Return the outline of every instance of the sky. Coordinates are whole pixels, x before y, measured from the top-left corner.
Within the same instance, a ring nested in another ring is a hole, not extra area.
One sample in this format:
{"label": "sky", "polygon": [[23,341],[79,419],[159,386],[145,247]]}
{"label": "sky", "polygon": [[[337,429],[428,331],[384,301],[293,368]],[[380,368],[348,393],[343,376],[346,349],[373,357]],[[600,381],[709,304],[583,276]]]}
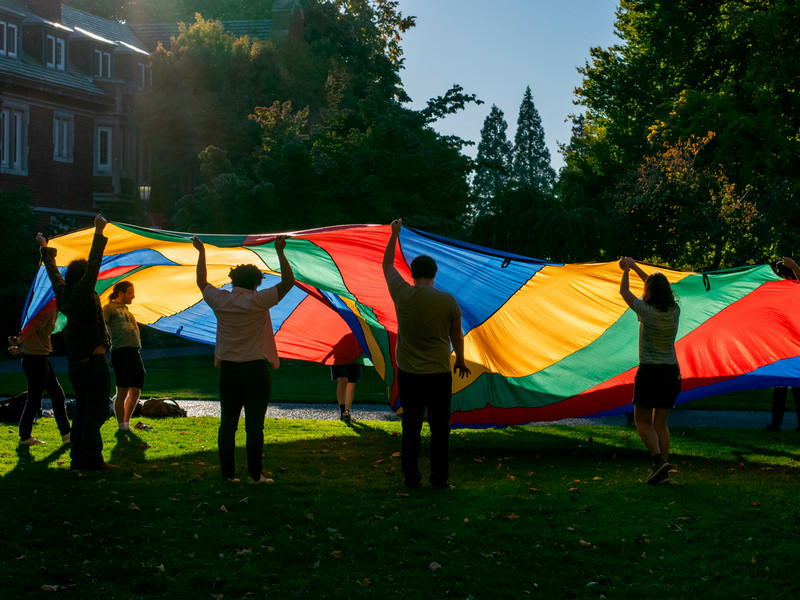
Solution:
{"label": "sky", "polygon": [[475,157],[482,127],[493,103],[502,110],[508,124],[507,137],[513,143],[520,106],[526,86],[531,86],[534,104],[540,115],[553,167],[557,171],[564,165],[557,143],[569,143],[571,124],[568,115],[583,111],[573,104],[575,88],[581,84],[581,77],[576,69],[587,62],[591,46],[609,47],[621,41],[614,34],[615,13],[619,0],[399,0],[398,10],[404,15],[416,15],[416,26],[404,34],[402,44],[405,68],[401,72],[404,88],[413,101],[410,108],[422,109],[429,98],[443,95],[455,82],[485,102],[481,105],[470,104],[467,109],[436,122],[433,127],[442,134],[453,135],[475,142],[475,146],[465,147],[465,153]]}

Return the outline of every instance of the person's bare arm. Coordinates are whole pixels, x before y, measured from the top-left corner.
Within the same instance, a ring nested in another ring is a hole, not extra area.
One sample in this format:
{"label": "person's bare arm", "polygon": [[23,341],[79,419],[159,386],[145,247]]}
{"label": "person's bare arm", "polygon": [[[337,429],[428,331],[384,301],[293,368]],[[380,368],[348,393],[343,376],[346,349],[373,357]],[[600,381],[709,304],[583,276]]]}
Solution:
{"label": "person's bare arm", "polygon": [[286,235],[279,235],[275,241],[275,248],[279,260],[281,275],[281,281],[277,284],[276,288],[278,295],[280,301],[292,288],[295,282],[295,277],[291,266],[285,255],[286,239]]}
{"label": "person's bare arm", "polygon": [[197,236],[193,236],[192,241],[194,248],[198,250],[198,259],[196,269],[196,283],[201,292],[202,292],[208,284],[207,277],[206,254],[204,245]]}
{"label": "person's bare arm", "polygon": [[387,279],[392,272],[396,272],[394,265],[396,246],[402,226],[402,219],[397,219],[391,222],[391,235],[389,240],[383,257],[382,266],[384,274]]}
{"label": "person's bare arm", "polygon": [[629,280],[629,272],[631,268],[635,263],[630,257],[624,257],[619,260],[619,265],[623,272],[620,287],[620,293],[623,298],[629,307],[633,308],[634,301],[636,300],[636,296],[630,291]]}
{"label": "person's bare arm", "polygon": [[627,257],[630,267],[640,278],[644,282],[648,279],[648,275],[636,262],[633,258]]}
{"label": "person's bare arm", "polygon": [[788,257],[783,257],[782,261],[785,266],[791,269],[794,274],[796,279],[800,282],[800,268],[792,258]]}
{"label": "person's bare arm", "polygon": [[470,369],[466,365],[464,355],[464,343],[463,332],[460,318],[454,318],[451,324],[451,328],[449,336],[455,355],[455,361],[453,367],[453,374],[457,373],[462,378],[469,377],[471,373]]}

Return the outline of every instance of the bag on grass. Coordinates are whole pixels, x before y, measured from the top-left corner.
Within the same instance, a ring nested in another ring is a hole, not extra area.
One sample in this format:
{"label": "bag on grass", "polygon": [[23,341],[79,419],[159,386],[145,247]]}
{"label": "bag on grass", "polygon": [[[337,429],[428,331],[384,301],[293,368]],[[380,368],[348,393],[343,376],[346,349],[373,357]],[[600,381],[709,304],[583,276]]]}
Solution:
{"label": "bag on grass", "polygon": [[27,399],[27,390],[11,398],[0,401],[0,421],[11,423],[20,421]]}
{"label": "bag on grass", "polygon": [[182,409],[174,399],[170,398],[150,398],[144,402],[142,409],[142,416],[150,418],[177,417],[185,417],[187,414],[186,410]]}

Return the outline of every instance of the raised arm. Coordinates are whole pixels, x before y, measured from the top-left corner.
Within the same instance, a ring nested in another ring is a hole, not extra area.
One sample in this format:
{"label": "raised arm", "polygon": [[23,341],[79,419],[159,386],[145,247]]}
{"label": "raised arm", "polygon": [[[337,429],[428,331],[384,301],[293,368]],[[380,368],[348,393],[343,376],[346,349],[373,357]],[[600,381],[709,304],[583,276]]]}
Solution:
{"label": "raised arm", "polygon": [[198,259],[196,269],[196,283],[202,294],[202,292],[208,284],[207,277],[206,256],[204,244],[199,239],[197,236],[193,236],[192,241],[194,248],[198,250]]}
{"label": "raised arm", "polygon": [[648,274],[639,266],[633,258],[627,257],[631,269],[635,271],[642,281],[644,282],[648,279]]}
{"label": "raised arm", "polygon": [[471,373],[470,369],[466,366],[464,355],[464,342],[463,333],[460,316],[453,319],[449,336],[455,355],[455,361],[453,367],[453,374],[457,372],[461,378],[468,377]]}
{"label": "raised arm", "polygon": [[108,240],[103,234],[104,229],[107,223],[106,219],[99,213],[95,218],[95,231],[87,263],[87,269],[83,276],[77,285],[84,293],[90,293],[94,291],[97,281],[102,263],[103,253]]}
{"label": "raised arm", "polygon": [[402,219],[397,219],[391,222],[391,235],[384,254],[382,264],[384,274],[387,279],[391,273],[397,271],[394,267],[395,254],[396,246],[402,226]]}
{"label": "raised arm", "polygon": [[281,281],[277,284],[276,289],[280,300],[291,290],[294,285],[295,281],[294,273],[288,260],[285,255],[286,239],[286,235],[279,235],[275,241],[275,248],[279,260],[281,275]]}
{"label": "raised arm", "polygon": [[36,237],[37,244],[40,248],[41,257],[55,294],[58,296],[59,289],[65,286],[64,280],[56,264],[55,258],[57,253],[56,249],[49,248],[47,239],[40,231]]}
{"label": "raised arm", "polygon": [[622,257],[619,262],[619,265],[623,272],[620,287],[620,293],[623,298],[629,307],[633,308],[634,301],[636,300],[636,296],[630,291],[629,282],[629,272],[632,266],[635,266],[635,262],[630,257]]}
{"label": "raised arm", "polygon": [[791,269],[794,274],[796,279],[800,282],[800,268],[792,258],[788,257],[783,257],[782,261],[785,266]]}

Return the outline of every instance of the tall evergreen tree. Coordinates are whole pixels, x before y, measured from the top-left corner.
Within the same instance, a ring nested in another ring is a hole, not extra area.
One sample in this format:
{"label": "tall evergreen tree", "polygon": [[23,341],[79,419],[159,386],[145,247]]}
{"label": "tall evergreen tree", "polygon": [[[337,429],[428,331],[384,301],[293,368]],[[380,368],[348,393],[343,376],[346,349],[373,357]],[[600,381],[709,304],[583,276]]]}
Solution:
{"label": "tall evergreen tree", "polygon": [[555,181],[555,172],[551,165],[551,156],[545,143],[544,132],[539,114],[534,105],[530,86],[527,86],[520,108],[512,156],[512,176],[514,183],[522,186],[533,187],[544,193],[549,193]]}
{"label": "tall evergreen tree", "polygon": [[477,170],[473,182],[473,193],[476,199],[475,216],[479,216],[494,213],[494,200],[497,195],[507,184],[510,178],[510,164],[512,147],[507,138],[506,131],[508,126],[503,113],[496,105],[492,105],[490,113],[485,119],[481,132],[481,138],[478,145],[476,158]]}

